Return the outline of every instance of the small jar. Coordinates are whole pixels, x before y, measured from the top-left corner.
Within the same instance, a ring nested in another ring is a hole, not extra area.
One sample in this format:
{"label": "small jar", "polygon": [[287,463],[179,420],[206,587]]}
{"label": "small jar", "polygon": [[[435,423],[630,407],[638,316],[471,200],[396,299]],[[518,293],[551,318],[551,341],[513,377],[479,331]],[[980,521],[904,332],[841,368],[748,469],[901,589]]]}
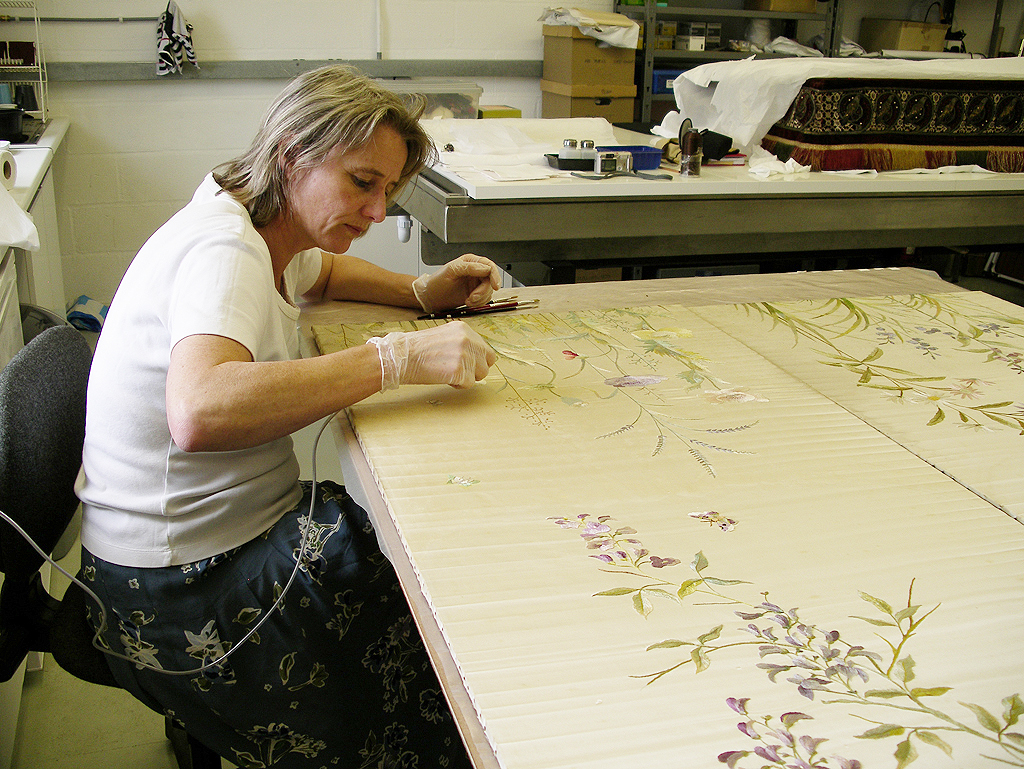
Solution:
{"label": "small jar", "polygon": [[563,145],[558,155],[560,160],[579,159],[581,156],[577,141],[577,140],[569,138],[563,140]]}
{"label": "small jar", "polygon": [[697,130],[691,130],[682,134],[681,141],[680,174],[686,176],[699,176],[702,159],[702,136]]}

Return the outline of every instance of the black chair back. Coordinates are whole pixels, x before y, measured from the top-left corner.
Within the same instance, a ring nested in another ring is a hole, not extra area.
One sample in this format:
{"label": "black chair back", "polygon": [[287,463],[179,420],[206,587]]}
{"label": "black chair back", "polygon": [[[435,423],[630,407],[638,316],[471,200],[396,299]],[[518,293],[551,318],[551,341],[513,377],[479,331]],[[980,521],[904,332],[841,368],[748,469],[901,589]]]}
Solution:
{"label": "black chair back", "polygon": [[[73,488],[81,463],[85,429],[86,392],[92,353],[82,334],[67,324],[46,329],[33,339],[0,372],[0,509],[17,522],[46,553],[52,552],[79,505]],[[44,560],[7,522],[0,520],[0,571],[5,575],[0,600],[0,680],[10,679],[28,649],[48,651],[48,626],[57,604],[40,586],[38,572]]]}

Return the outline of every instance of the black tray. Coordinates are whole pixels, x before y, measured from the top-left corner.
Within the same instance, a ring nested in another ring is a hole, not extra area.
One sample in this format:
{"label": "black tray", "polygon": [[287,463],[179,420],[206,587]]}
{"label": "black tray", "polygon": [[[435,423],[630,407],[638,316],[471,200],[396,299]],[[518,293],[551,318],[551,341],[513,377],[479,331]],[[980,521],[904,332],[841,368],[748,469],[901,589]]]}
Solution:
{"label": "black tray", "polygon": [[559,170],[582,171],[594,171],[594,163],[593,159],[560,159],[556,153],[544,154],[550,166]]}

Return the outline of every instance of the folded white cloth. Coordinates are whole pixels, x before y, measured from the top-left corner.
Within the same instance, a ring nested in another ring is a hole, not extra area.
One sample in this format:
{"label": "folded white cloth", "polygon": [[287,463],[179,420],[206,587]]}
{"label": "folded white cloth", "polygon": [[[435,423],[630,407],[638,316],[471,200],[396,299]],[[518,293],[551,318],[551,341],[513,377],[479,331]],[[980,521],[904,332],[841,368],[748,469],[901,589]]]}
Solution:
{"label": "folded white cloth", "polygon": [[175,2],[171,0],[159,18],[157,29],[157,75],[164,75],[181,71],[186,60],[198,68],[191,37],[192,25],[186,20]]}
{"label": "folded white cloth", "polygon": [[596,38],[609,46],[636,49],[639,38],[639,25],[631,19],[620,14],[560,7],[549,7],[542,14],[539,20],[544,24],[556,26],[575,26],[584,34]]}

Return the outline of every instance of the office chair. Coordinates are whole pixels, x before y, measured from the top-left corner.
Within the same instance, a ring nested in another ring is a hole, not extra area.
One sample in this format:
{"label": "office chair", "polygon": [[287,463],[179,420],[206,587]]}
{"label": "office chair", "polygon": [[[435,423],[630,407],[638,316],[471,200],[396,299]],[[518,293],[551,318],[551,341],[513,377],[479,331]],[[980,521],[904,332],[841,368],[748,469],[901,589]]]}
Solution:
{"label": "office chair", "polygon": [[[73,487],[79,470],[85,431],[86,390],[92,354],[82,334],[68,324],[49,328],[36,335],[0,372],[0,509],[17,522],[47,554],[52,553],[79,505]],[[10,680],[30,650],[50,652],[60,667],[77,678],[100,685],[118,687],[102,653],[91,644],[94,632],[87,619],[86,593],[72,582],[60,602],[44,589],[39,571],[44,559],[5,521],[0,520],[0,571],[5,575],[0,593],[0,681]],[[164,729],[173,746],[180,769],[220,769],[220,757],[185,733],[177,723],[168,718]]]}

